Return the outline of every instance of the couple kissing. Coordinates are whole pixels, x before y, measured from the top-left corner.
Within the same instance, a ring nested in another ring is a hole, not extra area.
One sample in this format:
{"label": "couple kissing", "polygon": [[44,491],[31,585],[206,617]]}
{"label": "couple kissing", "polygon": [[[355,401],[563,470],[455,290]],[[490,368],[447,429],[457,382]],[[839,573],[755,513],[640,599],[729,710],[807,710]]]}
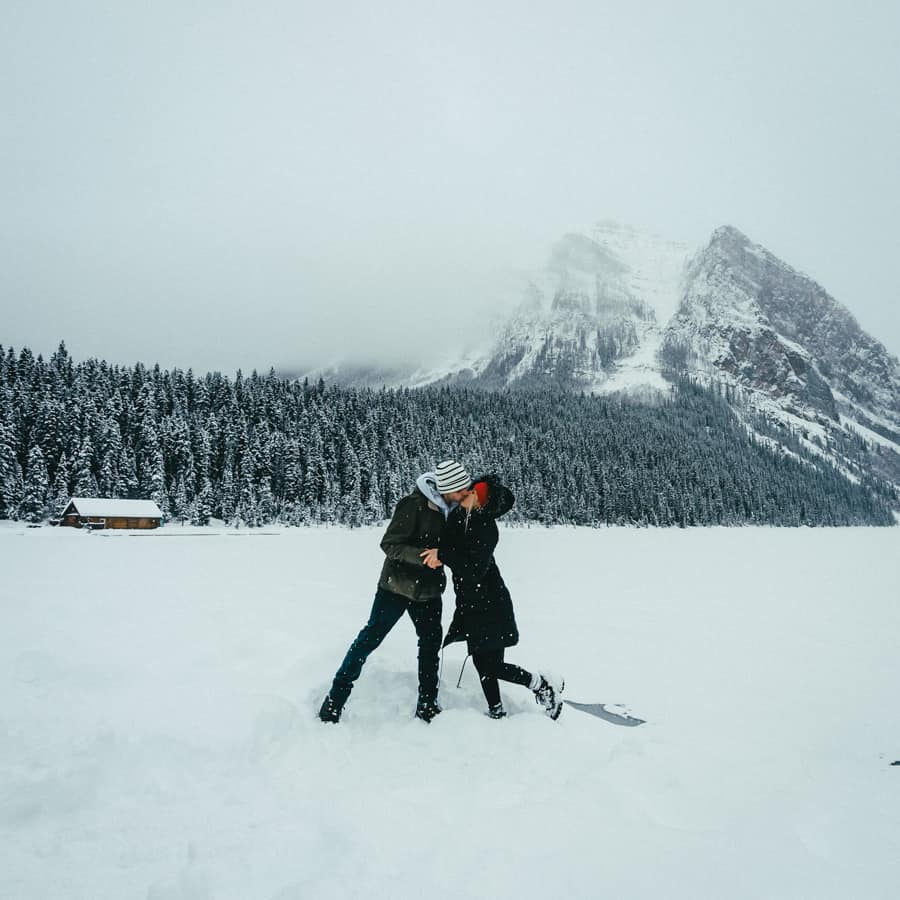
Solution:
{"label": "couple kissing", "polygon": [[[407,612],[418,636],[418,700],[414,716],[428,723],[441,712],[438,696],[438,658],[441,647],[464,639],[480,679],[489,717],[497,720],[506,716],[500,693],[499,680],[529,688],[550,719],[557,719],[561,713],[563,683],[539,672],[531,672],[505,661],[505,648],[517,645],[519,638],[511,597],[493,557],[499,540],[497,521],[513,507],[515,499],[511,491],[492,475],[472,479],[460,463],[448,459],[418,478],[413,492],[399,501],[381,542],[385,558],[369,618],[346,653],[317,715],[325,723],[337,723],[367,659],[402,617]],[[442,643],[442,595],[446,585],[445,565],[451,570],[456,602],[453,620]]]}

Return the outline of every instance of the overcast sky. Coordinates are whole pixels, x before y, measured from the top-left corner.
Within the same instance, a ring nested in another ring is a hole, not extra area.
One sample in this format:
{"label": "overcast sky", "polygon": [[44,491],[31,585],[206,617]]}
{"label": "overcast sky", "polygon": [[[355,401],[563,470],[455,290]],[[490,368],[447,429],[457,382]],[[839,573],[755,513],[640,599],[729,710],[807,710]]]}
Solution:
{"label": "overcast sky", "polygon": [[700,244],[717,225],[731,223],[822,284],[895,354],[900,353],[900,4],[895,2],[521,3],[173,2],[55,2],[4,0],[0,34],[0,343],[47,353],[64,337],[73,356],[223,370],[297,366],[343,356],[420,357],[461,342],[486,313],[517,295],[523,272],[540,267],[557,237],[610,217]]}

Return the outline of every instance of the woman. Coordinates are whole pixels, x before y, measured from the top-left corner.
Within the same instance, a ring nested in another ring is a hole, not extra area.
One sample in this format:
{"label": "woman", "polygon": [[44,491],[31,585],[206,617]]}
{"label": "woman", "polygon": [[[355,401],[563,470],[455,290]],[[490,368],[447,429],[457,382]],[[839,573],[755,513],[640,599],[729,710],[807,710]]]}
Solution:
{"label": "woman", "polygon": [[517,666],[504,662],[504,648],[516,645],[519,638],[510,595],[492,555],[500,537],[496,520],[510,510],[514,503],[514,495],[491,475],[476,480],[468,495],[451,514],[442,533],[438,553],[440,561],[451,568],[456,599],[456,610],[443,646],[465,639],[479,676],[491,718],[499,719],[506,715],[501,701],[498,679],[529,687],[535,694],[536,700],[553,720],[557,719],[562,709],[561,692],[564,684],[556,685],[539,673],[532,674]]}

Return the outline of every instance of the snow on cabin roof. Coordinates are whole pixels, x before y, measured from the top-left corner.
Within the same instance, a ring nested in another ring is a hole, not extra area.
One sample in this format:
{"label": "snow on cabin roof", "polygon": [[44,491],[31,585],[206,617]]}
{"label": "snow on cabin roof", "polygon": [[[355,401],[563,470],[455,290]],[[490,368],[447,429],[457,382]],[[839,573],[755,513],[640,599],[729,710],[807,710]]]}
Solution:
{"label": "snow on cabin roof", "polygon": [[83,517],[112,517],[135,518],[161,518],[162,514],[156,503],[151,500],[112,499],[96,498],[82,498],[72,497],[66,509],[67,513],[72,505],[79,515]]}

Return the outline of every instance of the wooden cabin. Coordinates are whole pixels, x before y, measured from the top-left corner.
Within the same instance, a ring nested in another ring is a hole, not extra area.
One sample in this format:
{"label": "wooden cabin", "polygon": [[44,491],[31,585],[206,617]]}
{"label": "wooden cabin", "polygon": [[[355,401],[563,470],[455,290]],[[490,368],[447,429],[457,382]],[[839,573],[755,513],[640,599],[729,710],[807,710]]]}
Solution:
{"label": "wooden cabin", "polygon": [[155,529],[161,524],[161,511],[153,500],[134,500],[72,497],[60,518],[59,525],[82,528]]}

